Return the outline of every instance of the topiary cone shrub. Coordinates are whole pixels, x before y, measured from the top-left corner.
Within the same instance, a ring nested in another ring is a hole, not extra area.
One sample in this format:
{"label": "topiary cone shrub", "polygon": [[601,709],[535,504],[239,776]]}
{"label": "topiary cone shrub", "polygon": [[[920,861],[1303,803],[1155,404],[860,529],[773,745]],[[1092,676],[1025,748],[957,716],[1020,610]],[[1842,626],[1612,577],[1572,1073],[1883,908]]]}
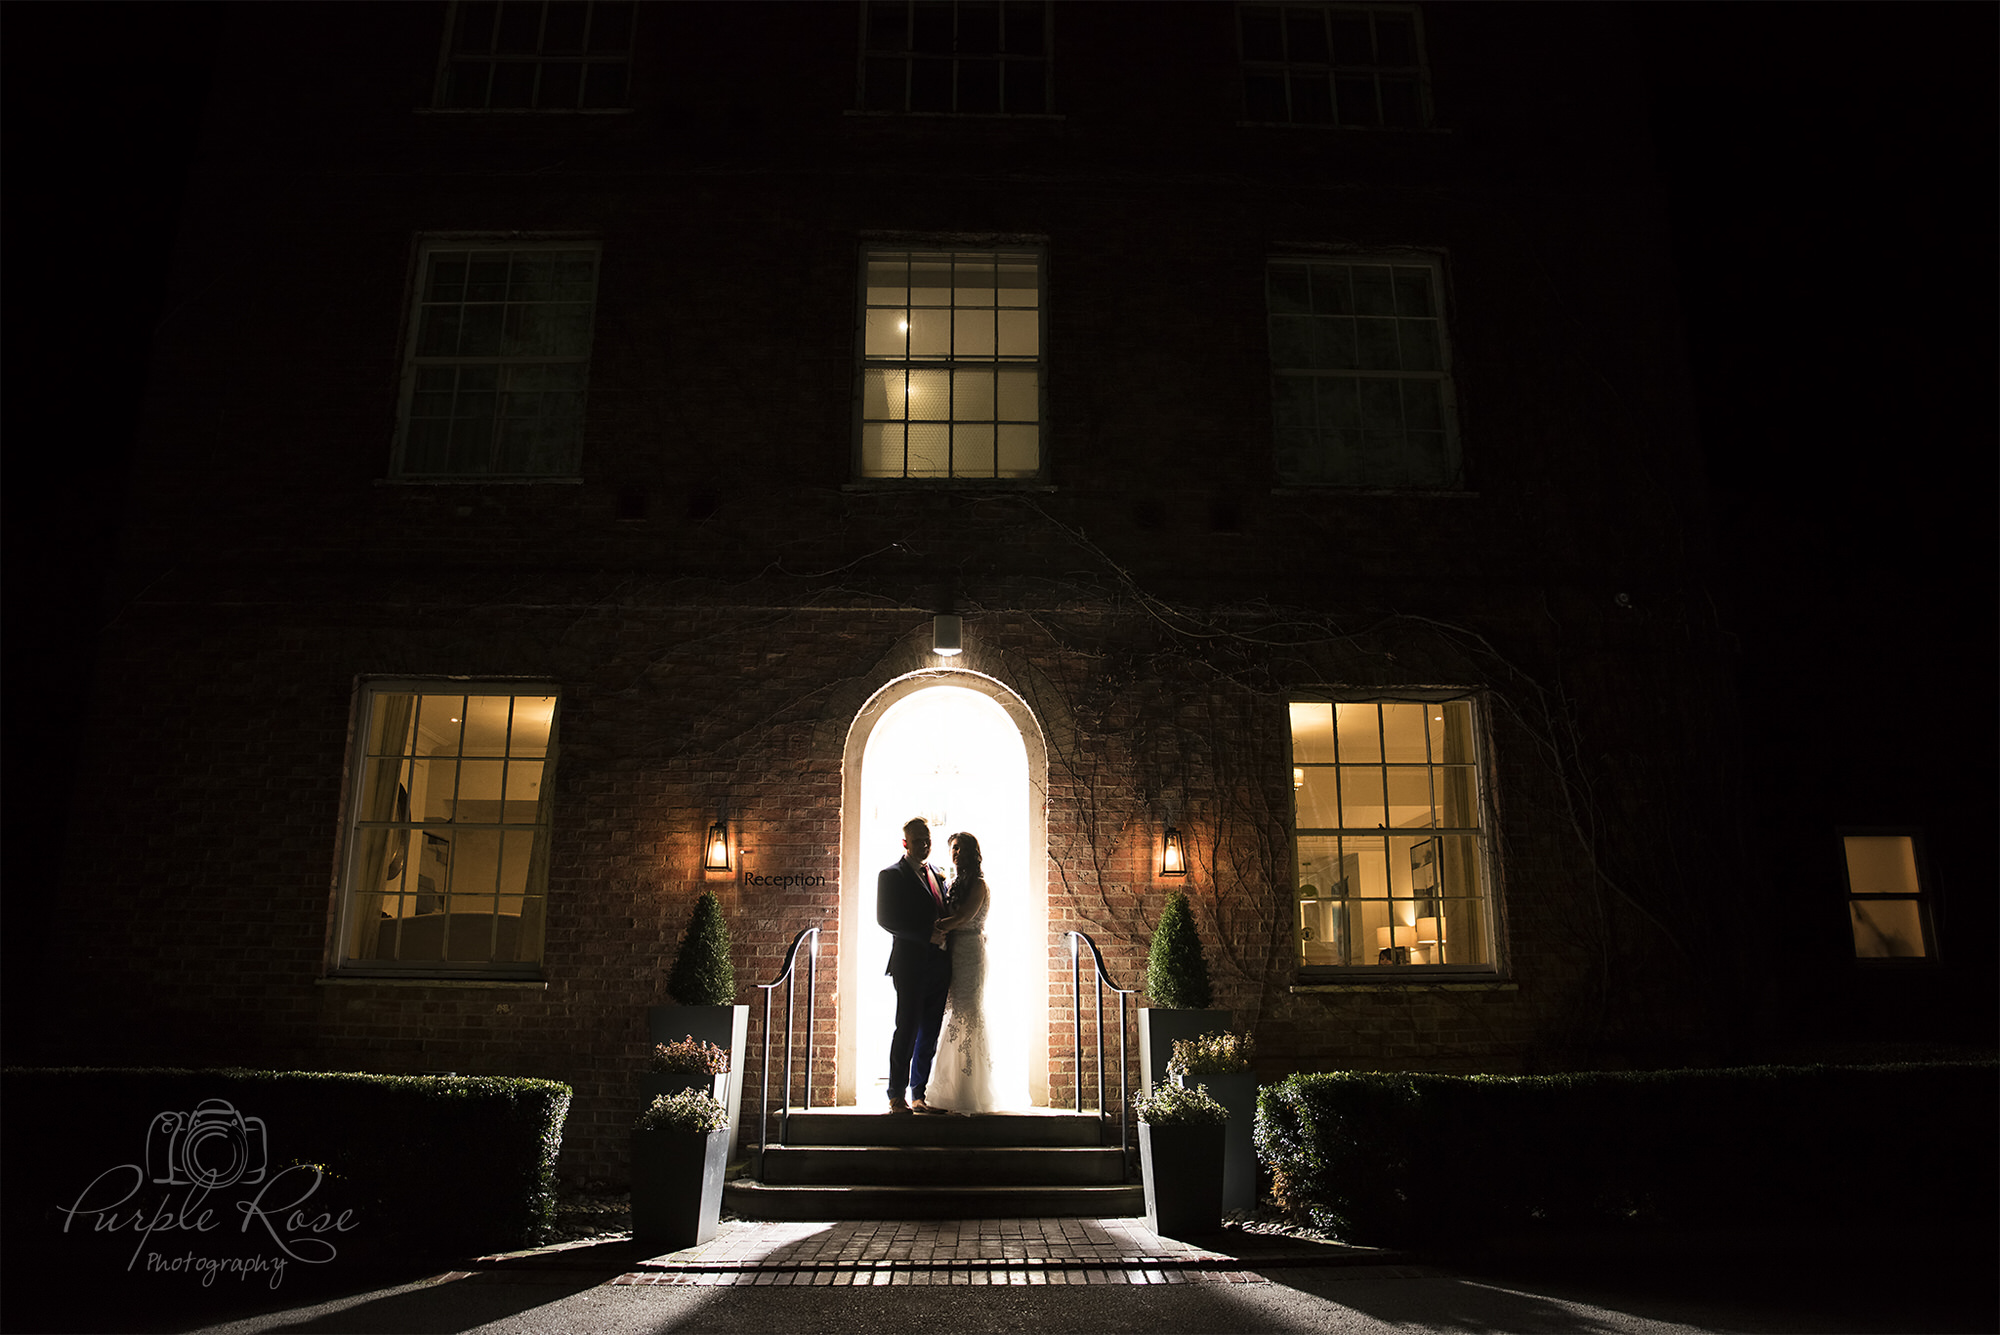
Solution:
{"label": "topiary cone shrub", "polygon": [[735,1003],[736,986],[731,953],[731,938],[714,892],[706,890],[697,900],[667,981],[667,991],[676,1002],[690,1006],[708,1005],[727,1006]]}
{"label": "topiary cone shrub", "polygon": [[1207,1009],[1213,1004],[1208,968],[1189,900],[1183,891],[1176,889],[1170,895],[1152,937],[1147,970],[1147,991],[1155,1007],[1174,1009]]}

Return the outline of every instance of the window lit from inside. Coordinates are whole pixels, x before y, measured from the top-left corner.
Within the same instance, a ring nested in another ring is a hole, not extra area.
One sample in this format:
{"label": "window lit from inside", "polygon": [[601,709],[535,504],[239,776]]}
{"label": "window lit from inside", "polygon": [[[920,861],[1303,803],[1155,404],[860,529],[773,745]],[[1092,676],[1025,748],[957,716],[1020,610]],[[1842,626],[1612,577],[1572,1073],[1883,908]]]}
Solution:
{"label": "window lit from inside", "polygon": [[404,410],[397,471],[402,476],[572,477],[579,471],[597,270],[597,250],[575,244],[477,248],[460,243],[437,243],[425,248],[406,371]]}
{"label": "window lit from inside", "polygon": [[556,694],[546,687],[520,694],[461,692],[454,687],[372,688],[367,695],[348,849],[341,970],[354,973],[469,973],[498,976],[536,974],[543,949]]}
{"label": "window lit from inside", "polygon": [[895,251],[873,251],[864,256],[859,475],[865,478],[1026,479],[1038,476],[1041,460],[1042,309],[1040,255],[1030,251]]}
{"label": "window lit from inside", "polygon": [[1930,914],[1920,875],[1915,836],[1907,834],[1844,835],[1842,839],[1850,919],[1855,955],[1860,960],[1923,959],[1932,955]]}
{"label": "window lit from inside", "polygon": [[1362,263],[1298,258],[1271,260],[1266,276],[1277,474],[1282,482],[1396,488],[1447,488],[1459,485],[1460,471],[1437,268],[1427,261]]}
{"label": "window lit from inside", "polygon": [[1468,699],[1433,702],[1297,702],[1290,704],[1295,812],[1298,960],[1303,966],[1381,971],[1491,970],[1492,957],[1474,708]]}
{"label": "window lit from inside", "polygon": [[985,115],[1045,113],[1049,108],[1049,70],[1048,49],[1051,6],[1042,0],[875,0],[863,4],[861,107],[874,111]]}
{"label": "window lit from inside", "polygon": [[1426,123],[1421,36],[1414,8],[1400,6],[1310,5],[1243,5],[1238,8],[1246,119],[1253,122],[1354,127],[1418,128]]}
{"label": "window lit from inside", "polygon": [[565,111],[614,109],[626,106],[636,6],[628,0],[507,0],[501,3],[460,1],[451,8],[436,104],[447,109],[503,111]]}

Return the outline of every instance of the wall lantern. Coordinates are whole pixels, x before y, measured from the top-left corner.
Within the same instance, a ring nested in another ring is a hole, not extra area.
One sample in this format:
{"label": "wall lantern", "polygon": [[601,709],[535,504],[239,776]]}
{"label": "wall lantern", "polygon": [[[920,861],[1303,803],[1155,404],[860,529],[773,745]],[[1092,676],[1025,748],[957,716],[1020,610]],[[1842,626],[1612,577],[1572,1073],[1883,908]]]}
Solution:
{"label": "wall lantern", "polygon": [[1164,833],[1160,875],[1164,877],[1185,877],[1187,869],[1180,834],[1174,826],[1168,826]]}
{"label": "wall lantern", "polygon": [[943,657],[953,657],[962,653],[962,637],[961,619],[957,614],[941,613],[933,617],[933,653]]}
{"label": "wall lantern", "polygon": [[723,822],[719,821],[709,827],[706,835],[703,862],[703,870],[707,872],[728,872],[731,868],[730,853],[727,828]]}

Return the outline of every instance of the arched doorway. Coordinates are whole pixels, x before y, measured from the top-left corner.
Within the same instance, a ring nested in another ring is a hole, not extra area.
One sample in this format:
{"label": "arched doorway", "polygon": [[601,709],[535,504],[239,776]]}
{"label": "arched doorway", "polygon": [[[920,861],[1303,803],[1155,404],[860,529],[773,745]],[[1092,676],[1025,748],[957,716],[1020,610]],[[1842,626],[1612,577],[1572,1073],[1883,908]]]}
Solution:
{"label": "arched doorway", "polygon": [[914,814],[930,820],[937,846],[931,860],[948,867],[947,835],[965,829],[980,837],[994,902],[987,924],[989,958],[987,1012],[995,1043],[997,1086],[1008,1103],[1035,1107],[1047,1102],[1047,1021],[1046,753],[1039,727],[1023,702],[1003,685],[978,673],[956,670],[915,673],[883,687],[858,713],[844,749],[840,977],[836,1064],[838,1102],[868,1105],[883,1098],[894,1005],[893,987],[883,973],[890,941],[875,923],[876,874],[901,854],[901,825]]}

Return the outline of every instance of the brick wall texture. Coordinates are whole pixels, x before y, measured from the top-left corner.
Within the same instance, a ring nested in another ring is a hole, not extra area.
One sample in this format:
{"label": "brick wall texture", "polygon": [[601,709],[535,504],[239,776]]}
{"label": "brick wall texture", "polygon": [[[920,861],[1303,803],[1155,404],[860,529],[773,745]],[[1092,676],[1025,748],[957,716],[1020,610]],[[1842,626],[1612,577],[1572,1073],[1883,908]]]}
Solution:
{"label": "brick wall texture", "polygon": [[[1707,593],[1709,546],[1656,195],[1616,10],[1425,7],[1437,129],[1368,135],[1241,126],[1228,6],[1058,6],[1058,120],[983,122],[850,115],[854,13],[846,5],[645,8],[629,115],[551,117],[424,114],[442,18],[430,5],[235,10],[178,252],[175,304],[158,340],[130,529],[89,702],[69,873],[60,888],[50,1052],[64,1060],[550,1076],[575,1087],[564,1171],[618,1180],[646,1022],[696,895],[718,890],[758,1047],[762,993],[799,929],[822,926],[814,1099],[833,1097],[841,894],[865,894],[895,848],[860,850],[863,885],[843,885],[844,748],[865,703],[912,672],[975,672],[1020,698],[1045,744],[1051,1101],[1072,1098],[1066,930],[1089,932],[1118,984],[1137,987],[1166,886],[1153,872],[1159,830],[1177,821],[1220,1005],[1257,1039],[1264,1074],[1343,1066],[1503,1071],[1628,1060],[1701,1042],[1727,1002],[1701,934],[1734,901],[1733,708]],[[356,685],[373,677],[554,681],[561,694],[543,986],[445,986],[332,977]],[[1474,691],[1484,701],[1498,969],[1482,988],[1303,991],[1292,938],[1287,698],[1422,689]],[[416,243],[452,231],[586,234],[604,247],[582,476],[559,484],[410,485],[386,477]],[[1034,237],[1048,254],[1046,476],[1029,488],[853,484],[855,271],[860,246],[883,237]],[[1442,257],[1466,481],[1448,494],[1287,490],[1273,476],[1262,268],[1272,253],[1374,253],[1395,247]],[[734,878],[703,877],[698,841],[719,808],[748,852]],[[948,664],[929,654],[930,616],[947,598],[965,617],[966,653]],[[858,957],[873,970],[886,946],[866,905]],[[744,872],[825,878],[781,891],[743,883]],[[1143,80],[1121,54],[1137,41],[1153,54]]]}

